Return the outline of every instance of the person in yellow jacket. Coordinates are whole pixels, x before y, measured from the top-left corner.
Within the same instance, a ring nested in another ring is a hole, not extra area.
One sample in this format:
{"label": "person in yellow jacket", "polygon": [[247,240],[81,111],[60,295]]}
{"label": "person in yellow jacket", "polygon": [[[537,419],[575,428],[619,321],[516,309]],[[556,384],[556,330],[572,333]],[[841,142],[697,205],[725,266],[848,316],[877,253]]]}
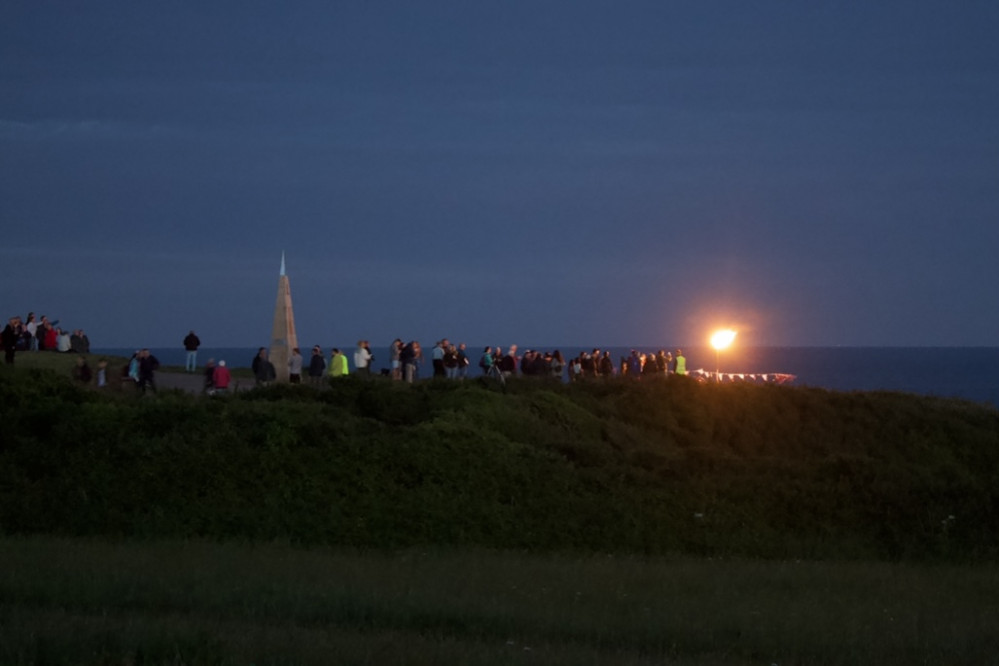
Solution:
{"label": "person in yellow jacket", "polygon": [[338,377],[347,376],[349,373],[349,367],[347,357],[337,348],[332,349],[331,359],[329,365],[329,375],[332,377]]}
{"label": "person in yellow jacket", "polygon": [[687,375],[686,364],[686,360],[682,353],[681,349],[677,349],[675,358],[675,362],[676,366],[675,373],[678,375]]}

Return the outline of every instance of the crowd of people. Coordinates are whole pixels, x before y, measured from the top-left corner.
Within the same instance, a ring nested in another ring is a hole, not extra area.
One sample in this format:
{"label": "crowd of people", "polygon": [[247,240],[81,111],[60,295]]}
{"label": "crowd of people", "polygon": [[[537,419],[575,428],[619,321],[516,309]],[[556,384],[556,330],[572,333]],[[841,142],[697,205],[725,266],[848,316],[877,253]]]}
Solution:
{"label": "crowd of people", "polygon": [[[610,352],[597,349],[579,354],[567,361],[559,350],[545,351],[527,349],[521,355],[517,345],[511,345],[504,354],[500,347],[485,347],[479,356],[477,364],[482,376],[492,376],[505,379],[510,376],[568,378],[572,381],[613,376],[637,377],[687,373],[685,356],[679,348],[675,353],[661,350],[654,353],[641,353],[633,349],[628,356],[612,359]],[[312,347],[310,360],[306,366],[298,348],[293,349],[289,362],[289,378],[292,383],[301,383],[304,369],[310,383],[320,384],[326,376],[337,378],[352,374],[349,353],[333,347],[327,360],[320,345]],[[454,344],[445,338],[436,342],[430,352],[432,378],[462,380],[469,376],[472,361],[465,343]],[[426,358],[419,341],[404,342],[397,337],[389,347],[389,367],[380,372],[393,380],[411,383],[419,378]],[[370,377],[375,358],[368,341],[360,339],[352,355],[353,373]],[[260,348],[253,360],[252,369],[257,385],[264,385],[274,381],[276,373],[265,348]]]}
{"label": "crowd of people", "polygon": [[[481,375],[503,379],[514,376],[564,378],[574,381],[611,376],[638,377],[686,374],[686,361],[681,350],[644,353],[633,350],[629,355],[614,359],[610,351],[594,349],[566,360],[559,350],[547,351],[528,349],[521,354],[517,345],[511,345],[505,352],[499,347],[486,347],[478,354],[477,366]],[[90,353],[89,339],[81,328],[70,333],[58,327],[59,321],[28,313],[27,318],[11,317],[0,338],[7,363],[13,363],[16,351],[61,351],[81,354],[72,374],[80,383],[87,384],[94,380],[99,387],[107,384],[107,361],[100,361],[96,371],[90,368],[85,355]],[[376,360],[368,340],[359,340],[353,352],[332,348],[328,358],[319,345],[314,346],[307,363],[297,347],[292,350],[288,362],[288,375],[290,383],[301,384],[304,378],[313,385],[320,385],[328,378],[338,378],[350,375],[370,376]],[[434,344],[429,354],[432,377],[455,380],[468,378],[473,360],[465,344],[452,342],[444,338]],[[426,358],[419,341],[396,338],[389,347],[389,367],[380,371],[392,380],[412,383],[420,378]],[[134,382],[141,392],[156,390],[155,374],[160,362],[146,349],[135,351],[122,378]],[[231,384],[231,374],[224,360],[209,359],[203,370],[205,392],[212,394],[227,392]],[[265,347],[260,347],[250,365],[256,385],[266,385],[276,381],[277,373]],[[201,341],[192,329],[183,340],[186,356],[185,370],[189,373],[197,372],[197,355]]]}
{"label": "crowd of people", "polygon": [[[680,348],[675,353],[661,350],[654,353],[641,353],[632,349],[630,355],[612,359],[610,352],[595,348],[590,352],[583,352],[567,361],[559,350],[543,351],[529,349],[520,354],[517,345],[511,345],[504,354],[500,347],[485,347],[479,356],[478,365],[482,376],[508,377],[512,376],[566,378],[572,381],[610,376],[639,377],[687,374],[686,360]],[[298,347],[293,349],[288,362],[289,382],[297,384],[302,383],[304,373],[311,384],[321,384],[326,377],[340,378],[351,374],[351,355],[339,348],[332,348],[328,360],[319,345],[314,345],[307,365]],[[465,343],[454,344],[445,338],[435,343],[430,353],[432,377],[459,380],[468,378],[472,362]],[[411,383],[419,378],[426,358],[419,341],[404,342],[397,337],[389,347],[389,367],[380,372],[393,380]],[[250,366],[257,386],[274,382],[277,374],[265,348],[260,347]],[[362,376],[371,376],[375,358],[368,340],[359,340],[352,355],[353,373]],[[211,388],[211,377],[206,376],[206,387]]]}
{"label": "crowd of people", "polygon": [[[321,347],[317,345],[312,348],[310,359],[307,368],[299,347],[292,348],[288,363],[289,383],[302,384],[303,371],[307,372],[308,381],[313,384],[321,384],[325,377],[340,377],[349,375],[351,371],[347,354],[338,348],[332,348],[328,363],[324,356]],[[261,346],[251,362],[251,368],[256,385],[266,385],[274,382],[278,374],[268,356],[268,350]],[[361,376],[369,376],[375,359],[368,341],[360,339],[353,354],[354,372]]]}
{"label": "crowd of people", "polygon": [[59,320],[51,321],[45,314],[38,318],[30,311],[24,320],[19,316],[10,317],[0,336],[0,345],[4,349],[5,363],[13,365],[16,351],[54,351],[67,353],[90,354],[90,340],[81,328],[71,331],[58,327]]}
{"label": "crowd of people", "polygon": [[[101,388],[108,386],[112,378],[107,360],[102,358],[97,361],[96,367],[91,367],[87,358],[91,351],[89,338],[82,328],[71,331],[59,327],[59,320],[51,320],[45,314],[38,318],[32,311],[23,319],[19,316],[11,317],[0,335],[0,346],[3,350],[6,364],[14,364],[16,352],[41,352],[48,351],[79,355],[71,371],[73,379],[81,385],[91,385]],[[159,361],[147,349],[137,350],[120,374],[122,380],[135,383],[141,393],[149,389],[155,391],[155,372],[159,367]]]}
{"label": "crowd of people", "polygon": [[629,356],[620,357],[618,363],[612,358],[610,352],[595,348],[590,352],[584,352],[566,361],[559,350],[550,351],[527,350],[519,357],[517,345],[512,345],[504,355],[500,347],[484,348],[478,365],[486,376],[492,373],[504,377],[516,375],[531,377],[551,377],[562,379],[567,372],[570,382],[591,378],[622,376],[636,378],[644,376],[664,376],[668,374],[686,375],[686,359],[678,348],[675,355],[662,349],[654,353],[641,353],[632,349]]}

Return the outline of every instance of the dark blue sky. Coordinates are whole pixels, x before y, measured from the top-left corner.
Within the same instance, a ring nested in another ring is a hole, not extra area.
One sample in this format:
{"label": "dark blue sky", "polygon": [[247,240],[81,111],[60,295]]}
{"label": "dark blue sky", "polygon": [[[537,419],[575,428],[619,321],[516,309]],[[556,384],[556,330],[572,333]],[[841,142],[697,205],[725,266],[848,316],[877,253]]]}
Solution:
{"label": "dark blue sky", "polygon": [[550,345],[700,345],[717,324],[738,326],[745,345],[999,345],[999,45],[999,5],[992,2],[432,2],[46,2],[6,1],[0,9],[0,219],[4,317],[33,310],[87,330],[94,346],[175,346],[192,327],[210,347],[267,345],[282,249],[286,254],[301,344],[346,345],[364,337],[381,346],[394,337]]}

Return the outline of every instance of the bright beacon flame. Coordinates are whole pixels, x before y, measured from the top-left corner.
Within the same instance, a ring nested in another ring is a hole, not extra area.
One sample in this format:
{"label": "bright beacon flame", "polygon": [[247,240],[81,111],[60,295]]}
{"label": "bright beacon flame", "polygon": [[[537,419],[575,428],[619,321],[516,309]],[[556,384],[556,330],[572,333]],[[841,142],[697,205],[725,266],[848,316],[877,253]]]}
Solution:
{"label": "bright beacon flame", "polygon": [[736,331],[729,329],[724,329],[714,332],[710,339],[710,343],[713,348],[717,350],[722,350],[728,348],[733,342],[737,334]]}

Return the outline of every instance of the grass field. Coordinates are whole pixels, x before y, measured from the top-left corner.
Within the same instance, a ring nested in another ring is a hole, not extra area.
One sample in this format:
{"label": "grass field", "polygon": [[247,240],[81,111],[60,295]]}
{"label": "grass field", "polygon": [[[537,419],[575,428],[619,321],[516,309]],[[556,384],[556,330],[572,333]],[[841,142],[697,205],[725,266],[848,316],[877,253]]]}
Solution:
{"label": "grass field", "polygon": [[906,565],[882,563],[794,562],[528,554],[465,549],[370,552],[180,541],[142,543],[33,537],[0,539],[0,664],[386,664],[957,664],[994,664],[999,650],[999,577],[994,567]]}
{"label": "grass field", "polygon": [[[80,355],[69,352],[62,353],[50,351],[42,352],[18,352],[15,357],[15,367],[22,368],[46,369],[68,376]],[[91,368],[95,368],[100,359],[108,360],[109,366],[121,366],[128,362],[128,358],[95,354],[90,354],[85,356]]]}
{"label": "grass field", "polygon": [[[62,375],[70,376],[79,354],[71,353],[47,352],[18,352],[15,358],[15,366],[21,368],[43,369],[50,370]],[[98,361],[107,360],[109,368],[109,374],[117,376],[123,367],[127,365],[129,359],[125,357],[113,356],[101,354],[86,354],[87,364],[95,371]],[[252,378],[252,371],[247,368],[230,368],[231,375],[235,378]],[[184,366],[162,366],[160,372],[185,372]],[[203,371],[203,365],[198,371]]]}

